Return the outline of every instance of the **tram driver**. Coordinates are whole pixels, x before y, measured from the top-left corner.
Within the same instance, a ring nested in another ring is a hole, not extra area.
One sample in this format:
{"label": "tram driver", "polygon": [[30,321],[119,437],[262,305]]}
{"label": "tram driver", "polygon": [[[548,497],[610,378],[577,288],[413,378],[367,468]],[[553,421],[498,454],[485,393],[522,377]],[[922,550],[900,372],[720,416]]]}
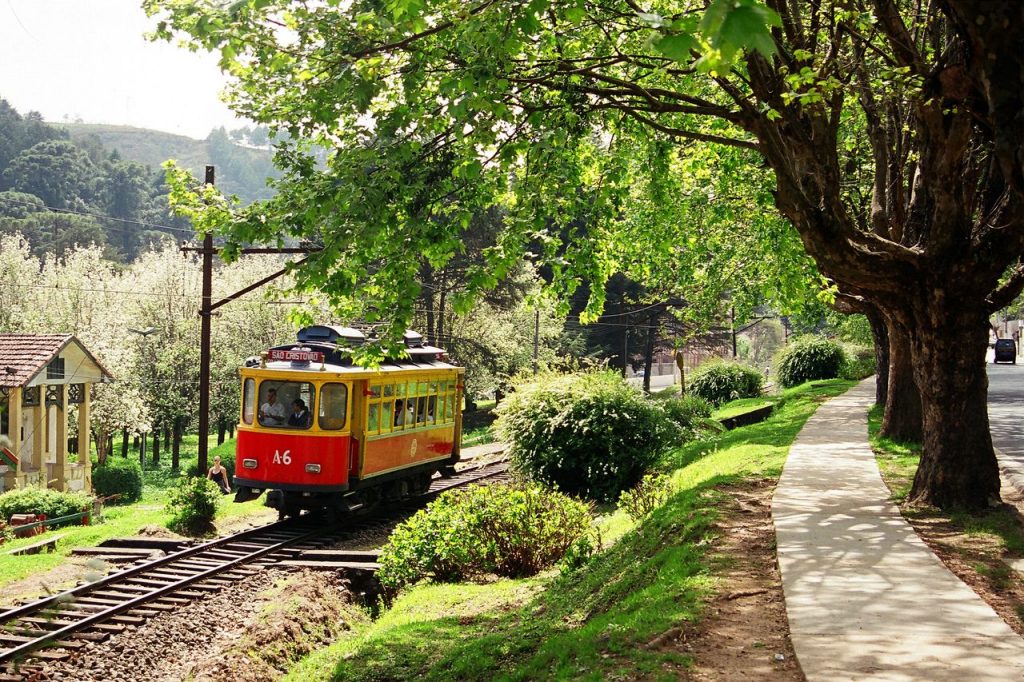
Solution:
{"label": "tram driver", "polygon": [[276,388],[270,388],[267,393],[267,401],[263,403],[260,409],[260,419],[261,423],[272,426],[279,426],[284,424],[285,418],[285,412],[284,407],[281,403],[277,401],[277,392]]}

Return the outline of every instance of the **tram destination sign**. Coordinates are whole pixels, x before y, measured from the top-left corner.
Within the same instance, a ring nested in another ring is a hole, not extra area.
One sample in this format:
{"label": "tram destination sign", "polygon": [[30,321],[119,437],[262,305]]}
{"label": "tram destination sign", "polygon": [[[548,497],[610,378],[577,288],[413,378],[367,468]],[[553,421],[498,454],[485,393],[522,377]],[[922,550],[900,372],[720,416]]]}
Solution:
{"label": "tram destination sign", "polygon": [[269,351],[269,359],[273,361],[285,361],[301,363],[320,362],[324,362],[324,354],[321,352],[306,350],[293,350],[273,349]]}

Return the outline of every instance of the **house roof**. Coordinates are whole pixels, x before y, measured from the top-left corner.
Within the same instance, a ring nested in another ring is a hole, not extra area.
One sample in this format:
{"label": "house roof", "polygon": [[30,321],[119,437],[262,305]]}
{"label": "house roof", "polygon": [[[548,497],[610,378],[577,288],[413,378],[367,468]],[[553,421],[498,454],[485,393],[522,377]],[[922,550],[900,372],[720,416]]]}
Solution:
{"label": "house roof", "polygon": [[70,344],[76,344],[88,358],[93,361],[105,377],[112,379],[112,374],[71,334],[22,334],[0,333],[0,387],[19,387],[27,385],[46,367],[48,363]]}

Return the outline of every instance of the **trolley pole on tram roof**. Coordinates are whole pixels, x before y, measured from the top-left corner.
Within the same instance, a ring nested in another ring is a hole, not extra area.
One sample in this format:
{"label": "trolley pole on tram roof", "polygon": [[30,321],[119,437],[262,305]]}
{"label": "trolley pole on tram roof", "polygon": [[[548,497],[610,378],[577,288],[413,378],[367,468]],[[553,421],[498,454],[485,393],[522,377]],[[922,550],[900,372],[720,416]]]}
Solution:
{"label": "trolley pole on tram roof", "polygon": [[[208,465],[208,446],[209,424],[211,345],[212,290],[213,237],[212,233],[207,232],[204,237],[202,248],[202,301],[200,311],[201,324],[200,359],[198,469],[198,475],[202,476]],[[205,169],[205,184],[215,185],[215,166],[207,165]]]}

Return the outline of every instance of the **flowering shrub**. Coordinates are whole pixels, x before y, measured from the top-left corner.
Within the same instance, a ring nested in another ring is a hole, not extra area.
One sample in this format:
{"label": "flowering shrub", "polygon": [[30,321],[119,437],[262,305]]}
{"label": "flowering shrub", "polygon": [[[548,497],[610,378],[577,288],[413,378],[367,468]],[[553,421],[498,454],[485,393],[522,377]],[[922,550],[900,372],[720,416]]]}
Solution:
{"label": "flowering shrub", "polygon": [[627,384],[616,374],[606,371],[571,375],[548,375],[518,386],[499,409],[500,414],[495,427],[502,438],[510,443],[509,455],[514,469],[531,479],[556,487],[565,493],[601,501],[615,500],[622,490],[634,486],[667,445],[680,437],[680,429],[669,419],[663,406]]}
{"label": "flowering shrub", "polygon": [[385,587],[393,590],[426,578],[441,582],[457,581],[476,575],[495,573],[502,576],[519,577],[533,575],[560,560],[571,546],[588,533],[590,526],[590,510],[588,505],[535,484],[518,486],[477,486],[447,492],[394,530],[380,554],[378,578]]}

